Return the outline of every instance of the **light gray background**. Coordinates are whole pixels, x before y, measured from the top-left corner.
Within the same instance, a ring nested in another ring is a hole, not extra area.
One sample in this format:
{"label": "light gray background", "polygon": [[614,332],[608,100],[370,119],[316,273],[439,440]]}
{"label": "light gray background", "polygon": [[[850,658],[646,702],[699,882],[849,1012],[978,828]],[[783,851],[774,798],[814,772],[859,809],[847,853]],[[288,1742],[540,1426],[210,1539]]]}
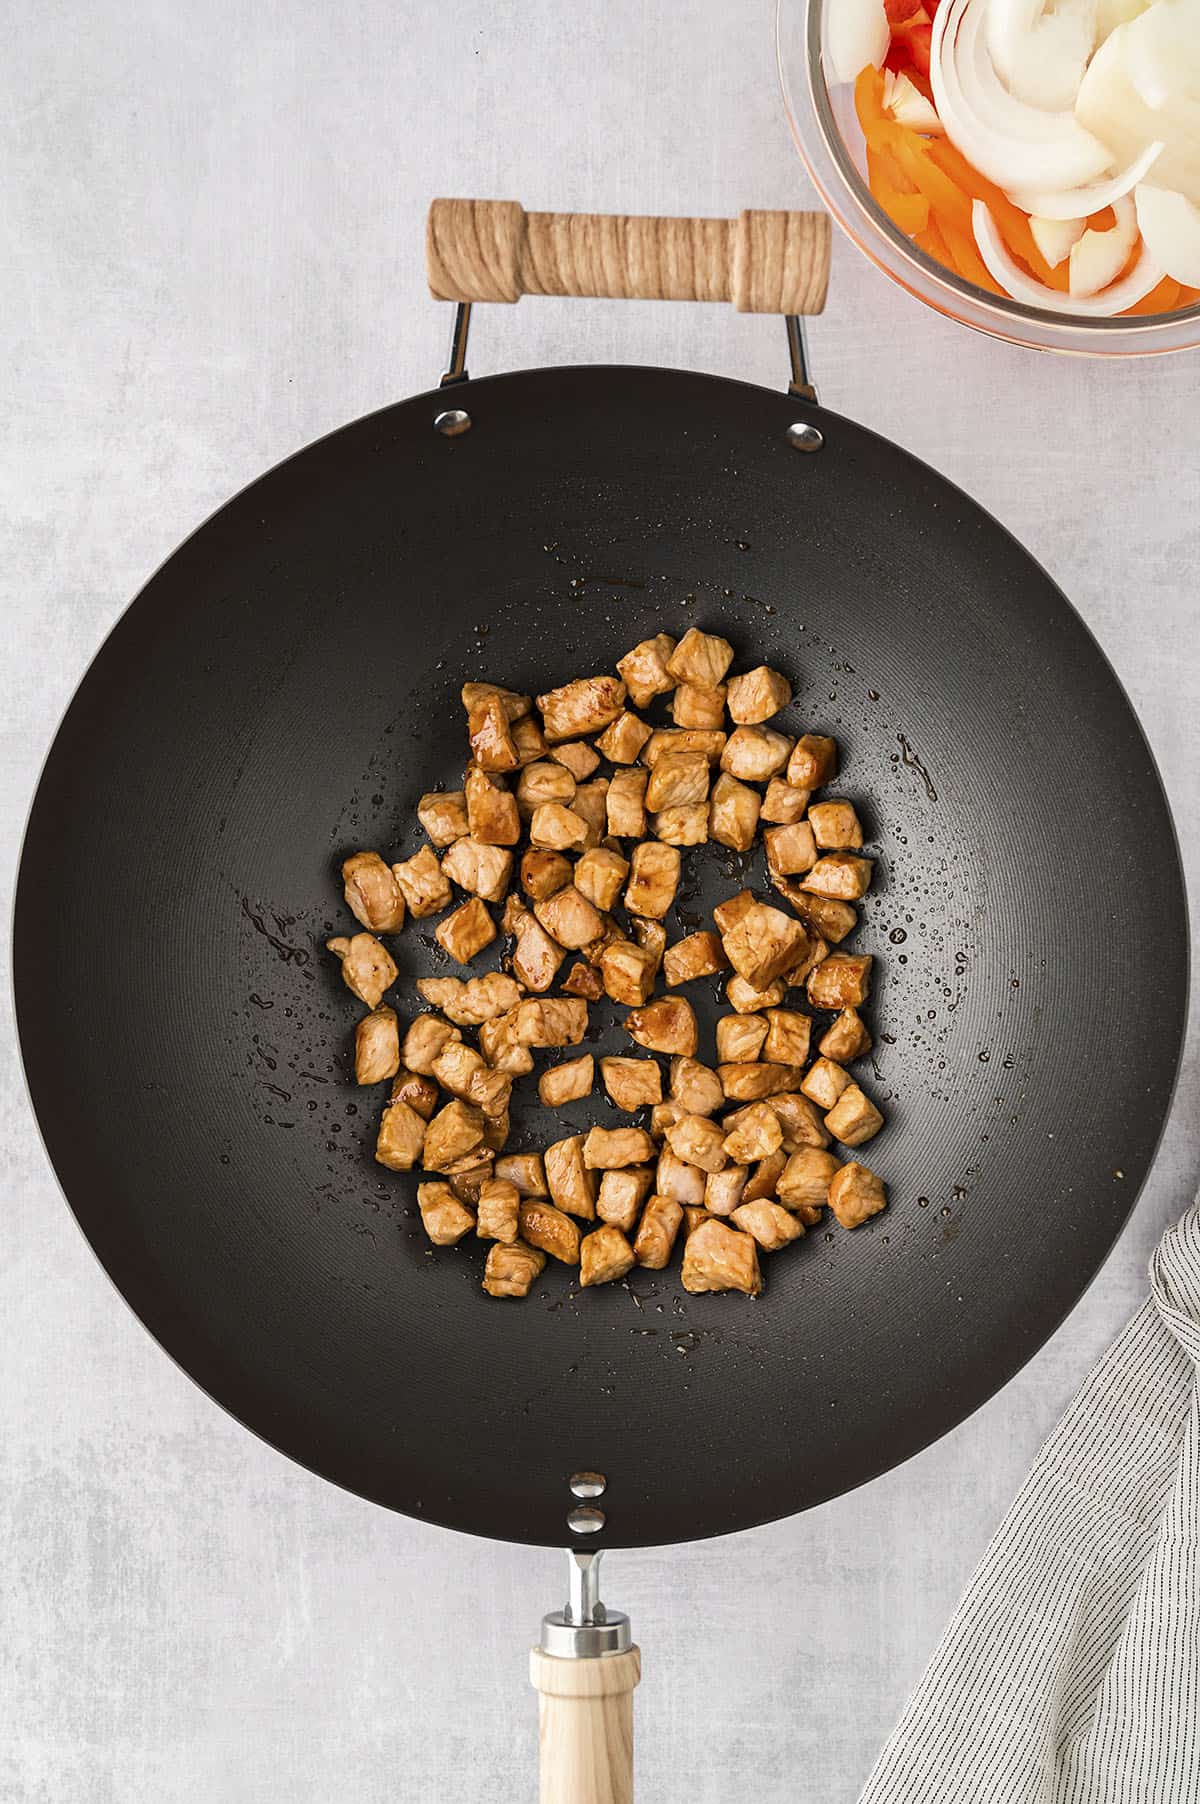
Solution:
{"label": "light gray background", "polygon": [[[807,193],[777,98],[767,1],[345,0],[64,0],[39,8],[6,2],[3,20],[0,551],[6,630],[2,802],[6,886],[41,757],[78,679],[130,594],[200,519],[264,467],[343,421],[432,383],[449,322],[422,290],[422,213],[436,192],[520,197],[528,206],[711,213],[803,203]],[[308,1476],[237,1429],[156,1350],[96,1267],[59,1196],[34,1130],[9,1036],[4,1056],[2,1513],[5,1572],[0,1658],[0,1797],[26,1804],[227,1804],[531,1797],[534,1739],[524,1654],[542,1611],[559,1601],[561,1570],[553,1554],[482,1544],[387,1515]],[[638,1758],[642,1799],[849,1804],[1008,1500],[1079,1378],[1141,1297],[1147,1252],[1196,1187],[1198,1079],[1193,1048],[1157,1168],[1118,1250],[1064,1329],[1004,1393],[942,1444],[865,1490],[796,1520],[720,1543],[613,1557],[608,1588],[633,1614],[645,1654]],[[1200,643],[1193,606],[1200,535],[1195,358],[1106,367],[1042,359],[963,333],[907,299],[839,241],[829,311],[811,333],[822,398],[929,459],[994,509],[1061,581],[1101,640],[1140,709],[1172,795],[1193,888],[1200,854]],[[782,384],[782,328],[720,309],[530,301],[478,317],[471,367],[484,371],[568,359],[670,362]]]}

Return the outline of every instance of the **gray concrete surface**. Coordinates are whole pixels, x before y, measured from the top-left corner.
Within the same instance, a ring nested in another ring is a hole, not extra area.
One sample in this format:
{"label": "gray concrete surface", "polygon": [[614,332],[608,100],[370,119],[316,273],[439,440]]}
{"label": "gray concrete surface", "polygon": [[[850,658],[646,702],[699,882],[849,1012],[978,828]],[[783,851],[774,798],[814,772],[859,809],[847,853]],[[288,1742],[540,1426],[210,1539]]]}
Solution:
{"label": "gray concrete surface", "polygon": [[[411,1],[64,0],[38,8],[12,0],[3,9],[0,564],[6,638],[0,795],[6,889],[42,754],[75,684],[130,593],[198,520],[262,468],[343,420],[429,384],[439,368],[447,320],[422,292],[421,224],[434,192],[516,196],[531,206],[704,213],[797,203],[807,194],[776,98],[769,4],[460,0],[456,8]],[[157,1352],[99,1272],[59,1197],[28,1113],[10,1033],[3,1061],[4,1194],[0,1518],[5,1567],[0,1660],[0,1799],[28,1804],[373,1804],[418,1797],[478,1804],[533,1795],[533,1700],[524,1683],[524,1650],[561,1577],[553,1555],[477,1543],[389,1516],[325,1486],[242,1433]],[[613,1558],[609,1588],[633,1612],[646,1656],[638,1759],[642,1799],[849,1804],[997,1519],[1077,1381],[1141,1296],[1148,1249],[1196,1188],[1198,1075],[1194,1046],[1158,1165],[1118,1250],[1068,1323],[1012,1385],[953,1435],[885,1480],[801,1519],[721,1543]],[[972,337],[922,311],[839,242],[829,312],[811,334],[823,398],[933,461],[1000,515],[1066,587],[1102,641],[1141,711],[1174,802],[1193,888],[1200,858],[1200,641],[1195,617],[1200,528],[1195,358],[1110,367],[1045,360]],[[781,382],[781,329],[722,310],[531,302],[479,318],[472,362],[477,371],[566,359],[658,360]]]}

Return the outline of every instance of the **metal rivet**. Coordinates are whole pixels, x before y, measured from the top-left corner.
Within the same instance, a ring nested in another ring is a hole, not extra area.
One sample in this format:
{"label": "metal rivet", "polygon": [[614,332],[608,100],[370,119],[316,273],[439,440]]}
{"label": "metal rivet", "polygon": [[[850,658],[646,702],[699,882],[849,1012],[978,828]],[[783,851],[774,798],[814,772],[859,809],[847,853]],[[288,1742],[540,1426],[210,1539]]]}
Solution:
{"label": "metal rivet", "polygon": [[588,1499],[601,1496],[606,1489],[607,1481],[605,1475],[592,1471],[581,1471],[572,1475],[569,1481],[570,1492],[577,1498]]}
{"label": "metal rivet", "polygon": [[824,441],[823,434],[815,427],[805,422],[796,422],[789,426],[786,434],[789,444],[794,448],[803,452],[815,452],[823,449]]}
{"label": "metal rivet", "polygon": [[439,413],[433,422],[435,429],[444,436],[449,437],[458,436],[471,429],[472,423],[470,415],[463,409],[451,409]]}
{"label": "metal rivet", "polygon": [[606,1519],[604,1511],[591,1506],[582,1505],[572,1508],[567,1517],[568,1526],[575,1534],[588,1535],[597,1533],[604,1527]]}

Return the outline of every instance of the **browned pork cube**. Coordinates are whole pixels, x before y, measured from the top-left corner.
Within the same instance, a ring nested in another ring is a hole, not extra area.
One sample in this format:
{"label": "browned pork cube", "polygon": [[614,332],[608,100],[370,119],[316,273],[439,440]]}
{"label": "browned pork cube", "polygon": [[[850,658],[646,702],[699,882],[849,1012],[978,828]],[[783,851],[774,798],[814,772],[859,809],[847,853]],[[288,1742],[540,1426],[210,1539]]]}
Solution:
{"label": "browned pork cube", "polygon": [[628,875],[630,867],[629,861],[614,850],[598,847],[585,852],[575,867],[575,888],[599,910],[608,911],[614,906]]}
{"label": "browned pork cube", "polygon": [[539,1099],[546,1107],[559,1107],[590,1094],[594,1080],[594,1060],[591,1054],[550,1067],[542,1074],[538,1083]]}
{"label": "browned pork cube", "polygon": [[730,679],[728,686],[728,705],[731,718],[739,725],[761,724],[790,704],[792,692],[790,682],[781,674],[766,666],[761,665],[748,672]]}
{"label": "browned pork cube", "polygon": [[812,1024],[811,1018],[798,1012],[782,1009],[769,1009],[766,1016],[769,1027],[762,1055],[766,1061],[798,1066],[802,1066],[808,1057]]}
{"label": "browned pork cube", "polygon": [[589,782],[578,785],[571,809],[584,820],[587,830],[584,845],[585,849],[598,846],[606,830],[607,794],[610,779],[598,777]]}
{"label": "browned pork cube", "polygon": [[733,1212],[732,1219],[738,1227],[750,1235],[764,1251],[775,1251],[804,1234],[804,1227],[798,1219],[777,1203],[766,1198],[740,1204]]}
{"label": "browned pork cube", "polygon": [[671,1059],[669,1097],[680,1105],[687,1114],[710,1115],[724,1104],[724,1092],[718,1076],[712,1069],[690,1057],[682,1056]]}
{"label": "browned pork cube", "polygon": [[459,1026],[477,1026],[514,1008],[520,1000],[520,988],[512,978],[502,973],[494,972],[481,977],[464,981],[456,978],[434,979],[418,979],[416,987],[423,998]]}
{"label": "browned pork cube", "polygon": [[583,1238],[580,1249],[580,1282],[583,1287],[618,1281],[626,1276],[635,1263],[635,1254],[624,1234],[616,1225],[606,1223]]}
{"label": "browned pork cube", "polygon": [[657,1163],[654,1188],[657,1194],[671,1198],[682,1205],[703,1203],[707,1176],[700,1168],[685,1161],[667,1145],[661,1152]]}
{"label": "browned pork cube", "polygon": [[415,1074],[430,1074],[438,1057],[449,1042],[462,1040],[461,1031],[436,1014],[421,1014],[414,1019],[405,1034],[402,1051],[404,1065]]}
{"label": "browned pork cube", "polygon": [[719,1018],[715,1026],[718,1063],[752,1062],[760,1056],[768,1031],[768,1020],[758,1014],[740,1015],[735,1013]]}
{"label": "browned pork cube", "polygon": [[[756,1164],[747,1180],[742,1200],[751,1201],[764,1197],[773,1198],[776,1194],[776,1188],[787,1161],[787,1154],[782,1148]],[[725,1122],[728,1127],[731,1118],[727,1117]]]}
{"label": "browned pork cube", "polygon": [[381,1005],[359,1021],[355,1031],[355,1081],[360,1085],[370,1085],[395,1077],[400,1069],[400,1050],[398,1024],[395,1011],[386,1005]]}
{"label": "browned pork cube", "polygon": [[739,1118],[736,1127],[727,1132],[723,1143],[726,1154],[734,1163],[746,1166],[765,1159],[781,1148],[782,1140],[782,1129],[777,1115],[763,1103],[754,1103],[738,1113]]}
{"label": "browned pork cube", "polygon": [[707,802],[669,807],[654,815],[652,825],[655,838],[671,846],[686,847],[707,843],[709,808]]}
{"label": "browned pork cube", "polygon": [[528,1046],[553,1047],[578,1044],[586,1033],[588,1016],[586,1002],[577,998],[547,997],[525,999],[515,1008],[514,1035],[519,1042]]}
{"label": "browned pork cube", "polygon": [[513,1183],[493,1177],[481,1183],[478,1202],[476,1230],[479,1238],[511,1243],[517,1239],[519,1228],[519,1210],[520,1194]]}
{"label": "browned pork cube", "polygon": [[565,955],[563,948],[551,937],[534,917],[528,914],[516,923],[515,933],[517,944],[512,957],[512,971],[515,978],[533,992],[542,993],[550,989]]}
{"label": "browned pork cube", "polygon": [[541,1155],[534,1153],[518,1153],[496,1158],[494,1170],[495,1178],[513,1183],[521,1197],[545,1197],[549,1194]]}
{"label": "browned pork cube", "polygon": [[514,1022],[509,1011],[502,1015],[480,1024],[478,1034],[480,1048],[490,1065],[513,1076],[527,1075],[534,1068],[533,1054],[516,1039]]}
{"label": "browned pork cube", "polygon": [[667,1266],[682,1219],[682,1206],[671,1198],[656,1194],[651,1196],[644,1207],[634,1244],[637,1263],[649,1269],[661,1270]]}
{"label": "browned pork cube", "polygon": [[481,698],[468,712],[468,735],[473,760],[483,771],[504,772],[517,768],[520,759],[511,733],[508,713],[498,694],[490,694]]}
{"label": "browned pork cube", "polygon": [[495,1297],[523,1298],[528,1295],[533,1283],[545,1266],[545,1254],[519,1240],[512,1244],[496,1243],[490,1248],[485,1265],[483,1288],[488,1295]]}
{"label": "browned pork cube", "polygon": [[364,851],[355,854],[343,861],[342,870],[345,900],[352,913],[362,926],[375,933],[398,931],[403,926],[405,915],[405,900],[393,872],[377,852]]}
{"label": "browned pork cube", "polygon": [[722,1127],[706,1116],[687,1113],[669,1129],[666,1136],[668,1144],[677,1157],[707,1173],[718,1172],[729,1162],[724,1149],[724,1133]]}
{"label": "browned pork cube", "polygon": [[427,1123],[419,1113],[404,1101],[391,1101],[385,1107],[380,1121],[375,1152],[376,1161],[392,1170],[406,1171],[423,1162],[422,1151],[428,1132]]}
{"label": "browned pork cube", "polygon": [[725,685],[719,685],[711,688],[693,684],[681,684],[673,693],[671,704],[672,717],[677,727],[707,729],[723,727],[726,696]]}
{"label": "browned pork cube", "polygon": [[742,1200],[749,1173],[746,1165],[732,1164],[717,1172],[708,1174],[705,1183],[705,1208],[712,1215],[729,1216]]}
{"label": "browned pork cube", "polygon": [[627,686],[629,696],[636,707],[646,707],[657,695],[669,692],[675,685],[675,680],[667,670],[667,661],[675,651],[675,640],[663,633],[641,642],[617,662],[617,669]]}
{"label": "browned pork cube", "polygon": [[583,848],[588,836],[588,825],[582,816],[560,803],[542,803],[534,809],[530,824],[529,833],[531,844],[535,849],[555,851]]}
{"label": "browned pork cube", "polygon": [[848,1229],[856,1228],[872,1216],[882,1211],[886,1204],[885,1188],[879,1176],[855,1160],[841,1167],[830,1182],[828,1192],[829,1205],[841,1225]]}
{"label": "browned pork cube", "polygon": [[764,841],[769,868],[776,873],[785,875],[809,872],[817,862],[818,858],[811,826],[805,820],[794,824],[767,828],[764,833]]}
{"label": "browned pork cube", "polygon": [[438,924],[434,931],[436,940],[452,958],[461,964],[466,964],[496,938],[496,929],[486,907],[478,897],[472,897]]}
{"label": "browned pork cube", "polygon": [[591,776],[601,761],[599,753],[589,744],[583,741],[575,741],[551,747],[548,754],[551,759],[563,765],[578,783],[583,783]]}
{"label": "browned pork cube", "polygon": [[737,851],[747,851],[752,847],[757,829],[762,800],[756,791],[723,771],[713,786],[708,811],[708,832],[712,839]]}
{"label": "browned pork cube", "polygon": [[834,799],[815,804],[810,808],[808,817],[813,831],[816,845],[822,849],[860,849],[864,843],[862,827],[853,804],[845,799]]}
{"label": "browned pork cube", "polygon": [[418,820],[434,845],[441,847],[449,846],[456,839],[466,836],[469,831],[464,791],[434,792],[423,794],[418,805]]}
{"label": "browned pork cube", "polygon": [[554,744],[591,734],[606,726],[620,714],[626,695],[626,684],[616,676],[601,675],[576,680],[536,698],[542,717],[543,731],[548,743]]}
{"label": "browned pork cube", "polygon": [[601,956],[601,968],[605,991],[611,1000],[634,1006],[644,1003],[652,992],[656,968],[653,956],[650,952],[629,942],[619,941],[605,947]]}
{"label": "browned pork cube", "polygon": [[389,1097],[390,1101],[404,1101],[427,1122],[436,1110],[439,1098],[439,1089],[432,1077],[414,1072],[401,1065],[394,1078]]}
{"label": "browned pork cube", "polygon": [[764,782],[780,773],[786,766],[792,743],[789,738],[764,726],[738,726],[729,737],[721,757],[721,768],[738,779],[755,782]]}
{"label": "browned pork cube", "polygon": [[772,778],[768,784],[761,811],[761,819],[766,822],[791,825],[802,821],[808,808],[811,794],[810,790],[789,784],[785,779]]}
{"label": "browned pork cube", "polygon": [[661,1069],[654,1059],[606,1057],[600,1060],[602,1082],[611,1100],[618,1109],[628,1113],[659,1102],[662,1096]]}
{"label": "browned pork cube", "polygon": [[523,768],[517,783],[516,798],[521,817],[530,820],[539,806],[557,803],[569,808],[576,793],[576,780],[562,764],[547,759],[533,762]]}
{"label": "browned pork cube", "polygon": [[519,1206],[520,1235],[531,1246],[565,1264],[578,1265],[581,1231],[577,1222],[569,1215],[551,1204],[538,1199],[525,1199]]}
{"label": "browned pork cube", "polygon": [[714,687],[722,681],[733,659],[733,649],[729,642],[720,636],[707,634],[693,627],[686,632],[666,661],[667,670],[677,683],[691,683],[710,688]]}
{"label": "browned pork cube", "polygon": [[520,767],[546,757],[547,744],[539,726],[530,713],[511,724],[511,735]]}
{"label": "browned pork cube", "polygon": [[430,1241],[439,1246],[454,1245],[476,1226],[475,1215],[457,1199],[448,1184],[440,1182],[429,1182],[418,1185],[417,1198],[423,1226]]}
{"label": "browned pork cube", "polygon": [[800,788],[817,789],[828,783],[836,772],[837,762],[837,746],[833,738],[807,734],[797,740],[788,762],[787,781]]}
{"label": "browned pork cube", "polygon": [[850,1075],[838,1064],[823,1056],[815,1061],[800,1086],[801,1092],[825,1111],[832,1109],[845,1089],[851,1084]]}
{"label": "browned pork cube", "polygon": [[685,1242],[682,1275],[683,1288],[693,1294],[737,1290],[751,1296],[758,1295],[762,1288],[755,1241],[751,1236],[729,1227],[722,1221],[714,1219],[700,1224]]}
{"label": "browned pork cube", "polygon": [[571,882],[572,870],[571,862],[556,851],[530,849],[523,854],[520,870],[521,886],[533,901],[543,899]]}
{"label": "browned pork cube", "polygon": [[837,900],[857,900],[866,894],[872,880],[873,868],[871,860],[846,852],[832,852],[822,855],[809,871],[800,887],[811,893]]}
{"label": "browned pork cube", "polygon": [[534,903],[534,913],[546,932],[561,945],[576,950],[590,943],[603,933],[604,923],[596,908],[572,884],[554,892],[550,897]]}
{"label": "browned pork cube", "polygon": [[675,987],[702,977],[712,975],[727,968],[728,964],[719,935],[702,929],[665,948],[663,959],[663,976],[667,987]]}
{"label": "browned pork cube", "polygon": [[501,701],[510,722],[530,714],[532,703],[530,697],[490,683],[468,682],[463,685],[461,691],[461,704],[469,717],[472,710],[491,697],[496,697]]}
{"label": "browned pork cube", "polygon": [[[469,835],[455,841],[445,854],[442,867],[443,873],[461,888],[487,902],[502,902],[509,884],[513,863],[513,852],[501,847],[484,843]],[[438,909],[448,905],[451,898],[447,888],[445,901],[438,904]]]}
{"label": "browned pork cube", "polygon": [[682,1106],[669,1100],[651,1106],[650,1115],[650,1133],[657,1142],[663,1142],[668,1129],[687,1112]]}
{"label": "browned pork cube", "polygon": [[704,1221],[712,1218],[711,1212],[704,1206],[690,1206],[684,1206],[681,1230],[685,1242],[690,1235]]}
{"label": "browned pork cube", "polygon": [[[450,884],[436,855],[429,846],[423,846],[414,856],[392,866],[393,874],[402,892],[409,911],[416,918],[423,918],[442,911],[453,900]],[[454,850],[452,846],[446,857],[451,857]],[[454,843],[464,845],[465,840]]]}
{"label": "browned pork cube", "polygon": [[849,903],[816,895],[806,891],[797,882],[772,872],[770,878],[773,888],[787,900],[812,934],[817,935],[832,944],[839,944],[857,925],[858,916],[853,906]]}
{"label": "browned pork cube", "polygon": [[632,914],[660,919],[669,909],[674,899],[680,875],[680,855],[678,849],[661,843],[646,841],[635,847],[631,863],[631,876],[625,892],[625,906]]}
{"label": "browned pork cube", "polygon": [[692,729],[670,728],[656,731],[643,749],[640,761],[651,771],[662,756],[691,753],[703,753],[711,766],[717,764],[726,745],[727,735],[721,729]]}
{"label": "browned pork cube", "polygon": [[596,746],[603,756],[614,763],[628,765],[635,763],[642,749],[652,734],[653,729],[637,715],[626,710],[619,715],[596,741]]}
{"label": "browned pork cube", "polygon": [[738,974],[761,989],[791,969],[807,949],[809,936],[801,922],[768,905],[754,902],[723,936],[724,952]]}
{"label": "browned pork cube", "polygon": [[562,1211],[587,1219],[593,1218],[595,1213],[596,1180],[584,1160],[585,1136],[577,1134],[553,1143],[544,1150],[543,1159],[547,1185],[554,1204]]}
{"label": "browned pork cube", "polygon": [[659,998],[628,1014],[624,1024],[631,1037],[648,1051],[694,1056],[698,1045],[698,1031],[695,1016],[690,1004],[684,998]]}
{"label": "browned pork cube", "polygon": [[726,982],[725,997],[733,1009],[740,1014],[748,1014],[778,1006],[784,999],[787,986],[784,980],[780,978],[761,988],[748,982],[737,973]]}
{"label": "browned pork cube", "polygon": [[823,1148],[829,1145],[831,1136],[825,1127],[820,1113],[812,1101],[798,1092],[776,1093],[765,1100],[779,1118],[783,1132],[783,1149],[790,1154],[807,1145]]}
{"label": "browned pork cube", "polygon": [[717,1070],[728,1099],[740,1102],[753,1102],[797,1088],[802,1074],[800,1067],[757,1061],[753,1063],[743,1062],[720,1066]]}
{"label": "browned pork cube", "polygon": [[644,1199],[649,1194],[653,1180],[653,1172],[643,1168],[625,1168],[606,1171],[602,1174],[596,1206],[597,1216],[603,1221],[611,1223],[626,1234],[632,1233],[636,1225]]}
{"label": "browned pork cube", "polygon": [[606,822],[608,834],[615,836],[641,838],[646,830],[645,795],[650,773],[642,768],[616,771],[610,782],[606,797]]}
{"label": "browned pork cube", "polygon": [[743,889],[713,908],[713,918],[719,932],[724,935],[752,908],[757,905],[753,892],[748,889]]}
{"label": "browned pork cube", "polygon": [[386,948],[371,934],[363,932],[350,937],[340,936],[327,941],[326,946],[341,962],[342,977],[348,989],[371,1009],[377,1007],[386,991],[396,979],[399,971]]}
{"label": "browned pork cube", "polygon": [[830,1134],[844,1145],[854,1147],[864,1144],[878,1133],[884,1125],[884,1117],[857,1084],[850,1083],[843,1090],[835,1103],[825,1116],[825,1125]]}
{"label": "browned pork cube", "polygon": [[577,961],[571,968],[562,985],[563,992],[595,1002],[605,993],[601,971],[582,961]]}
{"label": "browned pork cube", "polygon": [[590,1171],[620,1169],[644,1164],[655,1157],[655,1145],[650,1135],[644,1129],[628,1127],[613,1129],[592,1127],[583,1140],[583,1164]]}
{"label": "browned pork cube", "polygon": [[827,1203],[829,1185],[840,1169],[840,1163],[835,1156],[826,1150],[811,1146],[802,1148],[788,1156],[787,1163],[777,1181],[776,1193],[780,1202],[790,1209],[823,1207]]}
{"label": "browned pork cube", "polygon": [[807,991],[810,1002],[816,1007],[828,1010],[840,1010],[850,1007],[858,1008],[868,997],[873,955],[832,954],[812,971],[807,982]]}
{"label": "browned pork cube", "polygon": [[647,808],[652,812],[685,804],[707,803],[709,788],[709,765],[702,753],[668,753],[659,758],[650,774],[645,799]]}
{"label": "browned pork cube", "polygon": [[432,1118],[425,1130],[422,1162],[427,1169],[443,1173],[451,1172],[469,1155],[476,1154],[485,1142],[485,1120],[481,1109],[456,1097]]}
{"label": "browned pork cube", "polygon": [[819,1050],[826,1057],[843,1064],[851,1062],[866,1055],[872,1047],[871,1036],[857,1010],[851,1006],[841,1011],[819,1042]]}

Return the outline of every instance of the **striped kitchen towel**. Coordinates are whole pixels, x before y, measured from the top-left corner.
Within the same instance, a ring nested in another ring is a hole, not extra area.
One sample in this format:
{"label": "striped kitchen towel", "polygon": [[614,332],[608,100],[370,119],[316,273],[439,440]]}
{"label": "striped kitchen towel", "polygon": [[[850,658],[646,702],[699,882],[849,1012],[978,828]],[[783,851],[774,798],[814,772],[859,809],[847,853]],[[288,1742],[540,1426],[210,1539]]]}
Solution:
{"label": "striped kitchen towel", "polygon": [[1200,1206],[1166,1234],[1150,1264],[1151,1295],[1086,1381],[1044,1449],[977,1571],[869,1780],[859,1804],[1200,1804]]}

